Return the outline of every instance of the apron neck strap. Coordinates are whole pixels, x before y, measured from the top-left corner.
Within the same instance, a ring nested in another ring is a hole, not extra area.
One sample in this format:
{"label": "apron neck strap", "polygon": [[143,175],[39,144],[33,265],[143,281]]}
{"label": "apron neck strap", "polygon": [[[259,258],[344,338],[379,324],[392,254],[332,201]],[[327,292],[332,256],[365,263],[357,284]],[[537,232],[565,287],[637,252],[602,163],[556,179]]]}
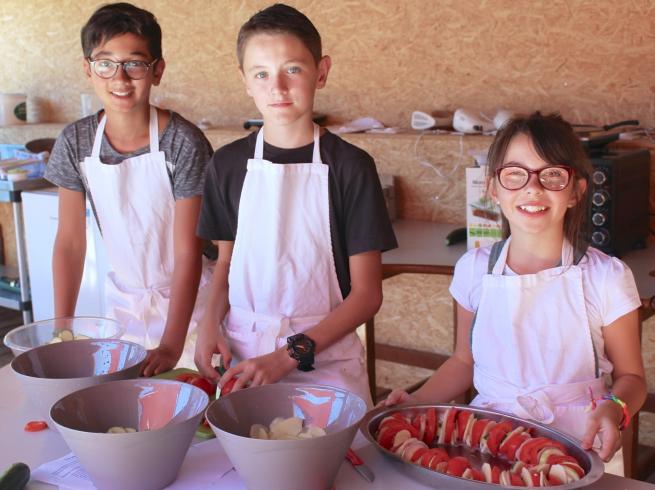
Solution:
{"label": "apron neck strap", "polygon": [[[511,236],[505,240],[494,243],[490,252],[488,263],[488,274],[502,275],[505,267]],[[562,256],[557,266],[559,267],[566,263],[567,266],[578,265],[586,253],[587,246],[582,250],[574,249],[570,243],[565,239],[562,246]]]}
{"label": "apron neck strap", "polygon": [[[151,104],[149,114],[149,128],[150,150],[151,153],[155,153],[159,151],[159,141],[158,126],[157,109]],[[98,159],[100,155],[101,146],[107,119],[104,113],[100,121],[97,128],[92,151],[91,156]]]}
{"label": "apron neck strap", "polygon": [[156,107],[151,105],[150,108],[149,136],[150,138],[150,152],[155,153],[159,152],[159,143],[158,118],[157,111]]}
{"label": "apron neck strap", "polygon": [[[313,148],[312,163],[321,164],[322,162],[320,154],[320,128],[315,122],[313,125]],[[256,139],[256,143],[254,155],[254,159],[258,159],[259,160],[263,159],[264,139],[264,127],[262,126],[258,132]]]}
{"label": "apron neck strap", "polygon": [[107,118],[103,112],[103,115],[99,121],[94,140],[94,142],[92,151],[91,156],[95,158],[99,158],[100,154],[101,145]]}

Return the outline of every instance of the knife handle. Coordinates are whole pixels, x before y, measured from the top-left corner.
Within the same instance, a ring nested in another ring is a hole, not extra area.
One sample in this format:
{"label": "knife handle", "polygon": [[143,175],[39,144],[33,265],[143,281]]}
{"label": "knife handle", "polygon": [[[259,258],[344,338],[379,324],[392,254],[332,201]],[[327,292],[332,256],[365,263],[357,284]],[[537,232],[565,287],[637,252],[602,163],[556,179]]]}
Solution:
{"label": "knife handle", "polygon": [[350,462],[352,464],[356,466],[363,465],[364,463],[362,459],[350,448],[349,448],[347,452],[346,457]]}

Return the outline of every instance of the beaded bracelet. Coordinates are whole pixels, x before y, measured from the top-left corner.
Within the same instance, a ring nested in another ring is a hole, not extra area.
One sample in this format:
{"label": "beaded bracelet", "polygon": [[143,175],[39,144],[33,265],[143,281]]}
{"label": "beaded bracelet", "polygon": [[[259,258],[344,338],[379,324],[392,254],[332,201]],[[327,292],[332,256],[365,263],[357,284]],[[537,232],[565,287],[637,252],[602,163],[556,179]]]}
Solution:
{"label": "beaded bracelet", "polygon": [[[625,402],[611,393],[600,396],[599,400],[608,400],[618,404],[622,408],[623,417],[618,427],[619,431],[625,430],[630,423],[631,417]],[[593,394],[591,387],[589,387],[590,399],[591,397],[590,409],[593,410],[597,407],[596,399]]]}

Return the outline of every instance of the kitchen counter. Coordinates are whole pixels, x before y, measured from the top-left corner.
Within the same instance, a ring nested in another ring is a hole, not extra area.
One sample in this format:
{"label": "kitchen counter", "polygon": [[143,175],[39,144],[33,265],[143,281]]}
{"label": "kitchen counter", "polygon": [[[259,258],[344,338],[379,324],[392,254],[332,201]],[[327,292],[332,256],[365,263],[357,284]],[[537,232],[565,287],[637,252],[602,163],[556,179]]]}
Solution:
{"label": "kitchen counter", "polygon": [[[32,433],[23,431],[23,426],[27,421],[37,418],[36,412],[30,405],[8,365],[0,369],[0,387],[3,395],[0,401],[0,414],[4,422],[0,425],[0,470],[8,467],[15,462],[23,461],[33,469],[46,462],[60,457],[70,452],[60,435],[53,429]],[[372,446],[359,436],[354,445],[360,456],[376,475],[376,480],[372,484],[365,481],[353,469],[348,462],[342,465],[335,484],[335,490],[369,490],[376,489],[385,490],[393,488],[408,490],[419,490],[429,488],[405,476],[398,468],[399,463],[387,460]],[[655,485],[606,474],[592,488],[600,490],[655,490]],[[31,490],[42,490],[54,488],[53,486],[31,480],[27,487]],[[244,488],[237,479],[231,478],[234,484],[223,486],[219,485],[211,488],[240,489]]]}

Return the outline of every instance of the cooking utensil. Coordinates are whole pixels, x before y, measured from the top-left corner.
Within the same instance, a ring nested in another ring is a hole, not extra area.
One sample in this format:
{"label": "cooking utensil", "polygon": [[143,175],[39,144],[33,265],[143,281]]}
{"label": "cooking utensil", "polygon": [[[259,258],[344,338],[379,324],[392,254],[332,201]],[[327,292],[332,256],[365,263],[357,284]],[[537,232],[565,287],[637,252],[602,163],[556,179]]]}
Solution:
{"label": "cooking utensil", "polygon": [[[497,421],[506,420],[511,422],[514,427],[521,426],[531,430],[533,437],[544,436],[559,442],[565,446],[569,454],[577,459],[581,466],[585,471],[585,475],[579,480],[554,487],[560,490],[567,490],[585,487],[592,484],[603,476],[604,466],[600,458],[595,452],[582,449],[577,441],[571,437],[547,426],[534,422],[496,411],[462,405],[439,404],[431,405],[425,405],[385,407],[371,411],[364,418],[361,423],[360,428],[363,434],[382,454],[393,462],[399,470],[404,472],[410,477],[428,486],[453,490],[471,490],[484,488],[499,489],[498,485],[469,480],[431,470],[404,460],[399,456],[380,446],[375,437],[380,421],[395,412],[408,412],[412,415],[432,407],[441,413],[451,407],[470,411],[478,418],[485,418]],[[464,445],[454,445],[444,447],[450,456],[465,456],[475,465],[480,466],[482,462],[488,460],[488,455],[484,455],[484,460],[479,451],[472,451]],[[497,464],[504,466],[510,466],[506,460],[500,460]]]}
{"label": "cooking utensil", "polygon": [[365,465],[364,461],[358,456],[352,448],[349,448],[346,455],[346,459],[351,463],[353,467],[366,481],[371,482],[375,481],[375,475],[369,467]]}

